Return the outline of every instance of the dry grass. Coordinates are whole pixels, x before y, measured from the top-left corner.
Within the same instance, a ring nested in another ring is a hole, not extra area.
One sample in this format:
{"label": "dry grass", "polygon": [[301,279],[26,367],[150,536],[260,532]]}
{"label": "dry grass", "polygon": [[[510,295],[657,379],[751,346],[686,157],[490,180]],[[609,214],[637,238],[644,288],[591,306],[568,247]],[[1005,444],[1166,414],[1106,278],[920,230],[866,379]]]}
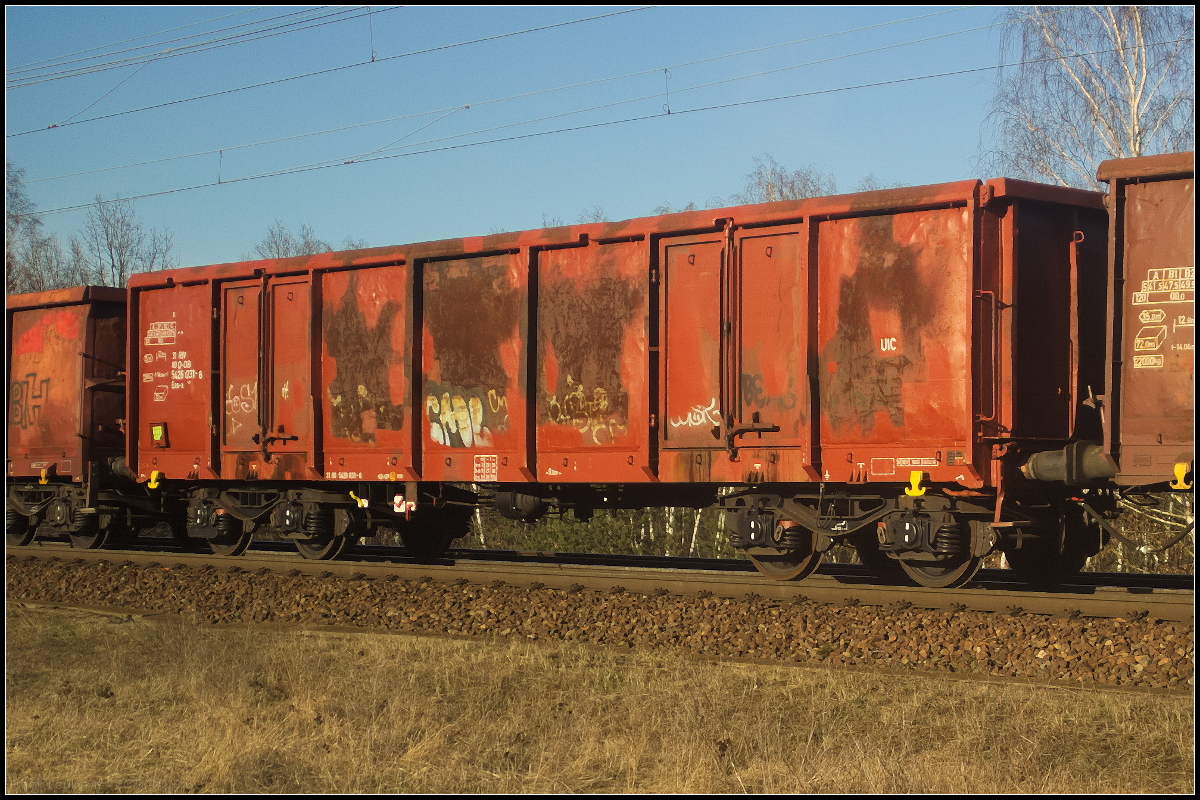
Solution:
{"label": "dry grass", "polygon": [[860,675],[810,669],[702,662],[688,657],[507,640],[497,642],[258,629],[205,629],[181,623],[135,621],[10,607],[7,629],[7,791],[12,792],[978,792],[1191,792],[1193,784],[1193,712],[1191,698],[973,683],[926,677]]}

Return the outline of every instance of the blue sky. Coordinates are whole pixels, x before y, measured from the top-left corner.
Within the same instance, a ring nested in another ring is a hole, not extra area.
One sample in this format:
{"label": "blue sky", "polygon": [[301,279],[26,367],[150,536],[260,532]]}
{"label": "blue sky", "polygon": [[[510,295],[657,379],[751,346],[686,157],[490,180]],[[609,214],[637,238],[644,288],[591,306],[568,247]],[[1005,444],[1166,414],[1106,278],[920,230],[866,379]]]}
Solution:
{"label": "blue sky", "polygon": [[[741,189],[755,158],[769,154],[790,169],[811,165],[836,177],[840,191],[850,191],[868,173],[884,182],[914,185],[978,177],[975,165],[995,74],[1000,34],[996,7],[519,7],[304,7],[11,7],[6,8],[6,156],[26,172],[27,189],[48,230],[64,237],[84,224],[86,210],[51,212],[89,203],[97,196],[135,198],[144,224],[171,230],[181,267],[242,259],[277,218],[294,229],[303,222],[334,244],[349,236],[377,246],[540,227],[545,217],[575,222],[583,210],[599,207],[613,220],[649,215],[659,204],[717,206]],[[182,47],[269,28],[273,35],[193,52]],[[135,58],[109,70],[66,76],[49,74],[112,63]],[[337,166],[245,180],[254,176],[326,162]],[[978,70],[955,76],[893,82],[959,70]],[[308,78],[279,80],[340,66],[345,68]],[[331,133],[259,143],[333,129]],[[272,80],[268,87],[229,91]]]}

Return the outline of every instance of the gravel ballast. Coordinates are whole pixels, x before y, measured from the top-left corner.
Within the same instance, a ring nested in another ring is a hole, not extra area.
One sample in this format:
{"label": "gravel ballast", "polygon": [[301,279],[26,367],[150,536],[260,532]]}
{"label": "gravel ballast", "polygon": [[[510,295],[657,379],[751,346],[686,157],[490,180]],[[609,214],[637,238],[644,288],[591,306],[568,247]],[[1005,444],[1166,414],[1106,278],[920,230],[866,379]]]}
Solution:
{"label": "gravel ballast", "polygon": [[14,601],[110,606],[176,614],[199,623],[286,623],[339,625],[409,632],[567,640],[639,648],[676,648],[706,656],[760,658],[812,665],[920,670],[1127,687],[1183,689],[1193,686],[1194,630],[1190,624],[1142,619],[1094,619],[823,604],[809,601],[782,602],[749,596],[743,599],[631,593],[616,587],[607,592],[585,589],[566,590],[414,580],[319,577],[164,565],[144,566],[7,558],[7,599]]}

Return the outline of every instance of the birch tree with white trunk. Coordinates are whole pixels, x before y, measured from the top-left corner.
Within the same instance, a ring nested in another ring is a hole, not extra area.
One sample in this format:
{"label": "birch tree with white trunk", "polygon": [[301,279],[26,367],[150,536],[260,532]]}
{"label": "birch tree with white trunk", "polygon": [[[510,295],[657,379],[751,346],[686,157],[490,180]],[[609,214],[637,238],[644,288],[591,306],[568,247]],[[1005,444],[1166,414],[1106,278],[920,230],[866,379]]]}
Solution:
{"label": "birch tree with white trunk", "polygon": [[1194,6],[1083,6],[1079,7],[1013,7],[1003,12],[1002,61],[1015,65],[1001,69],[988,121],[994,144],[982,159],[984,168],[992,173],[1101,191],[1095,176],[1100,161],[1194,149],[1195,103]]}

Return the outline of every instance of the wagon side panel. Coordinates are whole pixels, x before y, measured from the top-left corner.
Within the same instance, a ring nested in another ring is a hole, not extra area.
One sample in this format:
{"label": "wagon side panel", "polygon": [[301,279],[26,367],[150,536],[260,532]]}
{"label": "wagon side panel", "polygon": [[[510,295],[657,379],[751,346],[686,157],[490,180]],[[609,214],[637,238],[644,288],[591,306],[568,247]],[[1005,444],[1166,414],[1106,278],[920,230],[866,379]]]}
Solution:
{"label": "wagon side panel", "polygon": [[141,479],[148,479],[154,471],[171,480],[216,477],[213,455],[214,425],[219,421],[214,408],[213,318],[211,286],[206,282],[187,285],[162,286],[134,292],[136,300],[130,326],[131,350],[136,363],[131,370],[130,415],[131,436],[137,458],[136,469]]}
{"label": "wagon side panel", "polygon": [[331,272],[320,274],[321,337],[320,404],[325,478],[335,479],[393,480],[416,479],[414,455],[411,271],[405,263]]}
{"label": "wagon side panel", "polygon": [[647,470],[651,467],[649,444],[649,322],[650,274],[648,246],[644,239],[549,249],[537,253],[537,290],[536,425],[539,481],[586,481],[628,483],[648,480]]}
{"label": "wagon side panel", "polygon": [[970,468],[974,427],[972,399],[972,308],[974,304],[975,232],[972,210],[965,204],[944,208],[821,221],[818,236],[818,309],[821,469],[826,480],[855,482],[908,481],[911,472],[927,473],[933,480],[953,481],[970,486],[982,483]]}

